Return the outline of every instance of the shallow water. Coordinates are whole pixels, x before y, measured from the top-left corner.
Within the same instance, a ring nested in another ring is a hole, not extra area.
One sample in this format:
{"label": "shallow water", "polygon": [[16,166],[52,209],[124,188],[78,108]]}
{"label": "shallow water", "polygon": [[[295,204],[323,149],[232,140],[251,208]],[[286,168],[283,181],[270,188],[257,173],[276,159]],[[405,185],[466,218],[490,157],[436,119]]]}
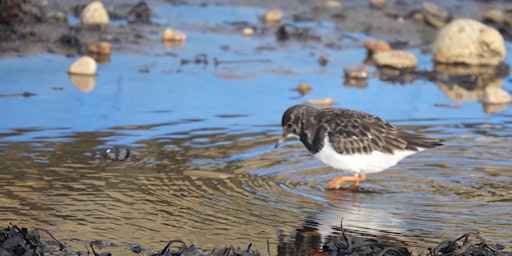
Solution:
{"label": "shallow water", "polygon": [[[431,247],[446,239],[454,239],[466,232],[478,231],[489,240],[511,246],[512,220],[508,217],[512,209],[511,174],[512,110],[505,106],[487,115],[491,108],[474,99],[475,91],[468,91],[464,101],[457,101],[439,85],[421,80],[403,85],[393,84],[371,78],[364,88],[343,85],[343,67],[348,64],[363,63],[366,52],[359,46],[364,35],[356,35],[336,41],[343,49],[328,48],[321,42],[277,42],[269,36],[243,37],[221,22],[213,24],[226,31],[211,34],[186,21],[186,14],[181,14],[180,19],[189,37],[183,46],[170,48],[159,44],[141,54],[113,54],[110,64],[101,65],[93,86],[80,87],[64,72],[75,59],[49,54],[0,60],[0,109],[0,201],[0,223],[49,229],[58,238],[99,239],[119,244],[121,253],[131,244],[139,244],[154,251],[161,249],[168,240],[179,239],[206,249],[231,244],[266,251],[268,239],[271,252],[276,253],[279,233],[289,237],[283,240],[293,242],[295,229],[317,229],[324,237],[336,231],[342,218],[347,232],[377,237],[413,248]],[[446,147],[411,156],[387,171],[369,175],[360,192],[323,190],[325,183],[339,174],[311,157],[298,141],[290,141],[278,149],[272,148],[280,132],[279,124],[282,112],[291,105],[323,97],[333,98],[339,106],[366,111],[379,116],[402,128],[445,140]],[[101,153],[116,146],[129,149],[131,154],[126,161],[115,161],[102,157]],[[420,70],[432,70],[431,56],[412,50],[420,59]],[[292,89],[302,82],[311,83],[315,88],[303,97]],[[201,53],[206,53],[208,64],[180,64],[181,59],[193,59]],[[324,53],[334,61],[325,67],[318,66],[317,58]],[[330,35],[338,28],[332,24],[316,24]],[[32,97],[4,96],[26,92],[38,94]],[[243,62],[214,65],[214,59]],[[240,19],[244,16],[263,10],[243,9]],[[510,93],[512,87],[508,76],[502,87]],[[159,19],[167,19],[163,10]]]}

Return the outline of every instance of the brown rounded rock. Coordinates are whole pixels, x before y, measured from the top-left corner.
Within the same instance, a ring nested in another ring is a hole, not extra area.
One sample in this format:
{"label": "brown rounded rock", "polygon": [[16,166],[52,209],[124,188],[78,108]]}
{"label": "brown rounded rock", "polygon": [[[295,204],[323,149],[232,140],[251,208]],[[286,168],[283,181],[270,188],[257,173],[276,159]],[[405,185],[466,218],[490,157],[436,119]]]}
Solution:
{"label": "brown rounded rock", "polygon": [[415,55],[411,53],[400,50],[392,50],[390,51],[382,52],[378,52],[373,55],[373,59],[378,66],[387,66],[399,69],[408,69],[415,68],[417,64],[417,59]]}
{"label": "brown rounded rock", "polygon": [[107,42],[98,42],[100,43],[95,43],[89,44],[88,48],[89,52],[103,54],[107,55],[111,53],[111,44]]}
{"label": "brown rounded rock", "polygon": [[389,51],[391,50],[391,46],[386,41],[382,40],[375,39],[371,38],[369,38],[364,41],[364,47],[369,51],[367,52],[371,55],[377,52],[382,52]]}

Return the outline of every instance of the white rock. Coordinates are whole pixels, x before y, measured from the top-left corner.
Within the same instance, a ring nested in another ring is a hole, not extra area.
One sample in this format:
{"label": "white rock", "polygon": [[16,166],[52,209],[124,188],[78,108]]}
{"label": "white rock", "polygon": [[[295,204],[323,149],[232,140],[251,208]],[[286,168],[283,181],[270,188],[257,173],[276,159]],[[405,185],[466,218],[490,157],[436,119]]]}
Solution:
{"label": "white rock", "polygon": [[109,23],[109,16],[107,11],[101,1],[94,1],[85,7],[82,13],[81,18],[81,22],[82,24],[91,25],[105,25]]}
{"label": "white rock", "polygon": [[417,59],[415,55],[411,53],[400,50],[390,50],[392,51],[378,52],[374,53],[373,59],[378,66],[389,66],[395,68],[401,69],[403,68],[407,69],[411,68],[415,68],[417,64]]}
{"label": "white rock", "polygon": [[283,12],[279,9],[273,9],[262,15],[261,18],[264,24],[271,24],[278,23],[280,22],[283,16]]}
{"label": "white rock", "polygon": [[459,19],[453,21],[444,27],[438,32],[433,48],[434,61],[442,63],[463,63],[473,65],[495,65],[504,60],[506,52],[503,36],[495,29],[472,19]]}
{"label": "white rock", "polygon": [[72,63],[69,69],[69,73],[71,74],[82,75],[95,75],[97,71],[97,65],[96,61],[92,58],[88,56],[84,56]]}
{"label": "white rock", "polygon": [[183,32],[167,27],[162,34],[162,39],[165,41],[185,41],[186,39],[186,34],[184,34]]}

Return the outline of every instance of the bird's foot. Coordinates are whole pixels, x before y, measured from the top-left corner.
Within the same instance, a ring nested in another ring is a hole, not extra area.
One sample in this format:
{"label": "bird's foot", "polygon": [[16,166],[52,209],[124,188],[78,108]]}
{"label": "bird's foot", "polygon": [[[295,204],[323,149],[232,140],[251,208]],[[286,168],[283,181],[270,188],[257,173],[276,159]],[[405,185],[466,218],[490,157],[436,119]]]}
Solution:
{"label": "bird's foot", "polygon": [[352,181],[354,182],[352,186],[353,189],[356,190],[358,189],[359,185],[360,182],[365,180],[367,176],[363,173],[361,173],[357,176],[340,176],[335,178],[328,183],[326,187],[328,189],[337,189],[342,186],[342,185],[348,181]]}

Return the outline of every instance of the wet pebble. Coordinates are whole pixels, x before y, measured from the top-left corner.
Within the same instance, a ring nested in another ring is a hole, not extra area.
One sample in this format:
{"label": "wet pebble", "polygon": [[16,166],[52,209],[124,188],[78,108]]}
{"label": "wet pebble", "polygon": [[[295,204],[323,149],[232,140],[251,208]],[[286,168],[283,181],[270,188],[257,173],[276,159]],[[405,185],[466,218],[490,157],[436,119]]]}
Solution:
{"label": "wet pebble", "polygon": [[349,65],[344,68],[345,77],[347,78],[356,79],[367,79],[369,76],[369,68],[367,65],[361,64],[356,64],[354,65]]}
{"label": "wet pebble", "polygon": [[370,6],[374,8],[383,8],[386,4],[386,0],[370,0]]}
{"label": "wet pebble", "polygon": [[308,104],[316,105],[322,107],[326,108],[331,107],[334,105],[334,100],[331,98],[322,98],[320,99],[312,99],[307,101]]}
{"label": "wet pebble", "polygon": [[94,53],[104,54],[107,55],[111,53],[111,44],[107,42],[100,42],[98,43],[93,43],[88,45],[88,48],[89,52]]}
{"label": "wet pebble", "polygon": [[330,60],[326,55],[322,55],[318,58],[317,62],[320,64],[318,65],[325,66],[330,62]]}
{"label": "wet pebble", "polygon": [[399,50],[393,50],[389,51],[383,52],[378,52],[373,55],[373,59],[378,66],[387,66],[399,69],[408,69],[415,68],[417,64],[417,59],[415,55],[411,53],[405,51]]}
{"label": "wet pebble", "polygon": [[459,19],[453,21],[444,27],[438,32],[433,48],[433,54],[435,62],[446,63],[463,63],[471,65],[496,65],[505,58],[505,46],[503,37],[497,30],[478,21],[470,19]]}
{"label": "wet pebble", "polygon": [[498,9],[487,9],[483,14],[483,19],[494,23],[503,23],[505,19],[505,15],[503,11]]}
{"label": "wet pebble", "polygon": [[304,95],[309,93],[313,88],[310,84],[304,83],[300,83],[296,88],[295,90],[299,92],[300,95]]}
{"label": "wet pebble", "polygon": [[185,41],[186,39],[186,34],[184,34],[183,32],[167,27],[162,34],[162,39],[165,41]]}
{"label": "wet pebble", "polygon": [[81,22],[82,24],[91,25],[105,25],[109,23],[109,15],[102,2],[98,1],[94,1],[85,7],[82,13],[81,18]]}
{"label": "wet pebble", "polygon": [[424,1],[422,5],[422,13],[426,22],[431,25],[438,28],[442,27],[451,19],[451,15],[448,10],[442,8],[430,2],[429,2]]}
{"label": "wet pebble", "polygon": [[69,69],[69,73],[71,74],[80,75],[95,75],[97,70],[97,65],[96,61],[92,58],[88,56],[84,56],[72,63]]}
{"label": "wet pebble", "polygon": [[254,35],[255,32],[254,29],[250,27],[247,27],[243,29],[243,35],[246,36],[250,36]]}
{"label": "wet pebble", "polygon": [[368,50],[368,54],[371,55],[372,55],[377,52],[382,52],[389,51],[392,49],[391,48],[390,44],[383,40],[373,39],[374,38],[369,38],[364,41],[364,47]]}
{"label": "wet pebble", "polygon": [[279,9],[274,9],[267,12],[261,16],[261,20],[266,24],[272,24],[279,23],[281,20],[283,16],[283,12]]}

